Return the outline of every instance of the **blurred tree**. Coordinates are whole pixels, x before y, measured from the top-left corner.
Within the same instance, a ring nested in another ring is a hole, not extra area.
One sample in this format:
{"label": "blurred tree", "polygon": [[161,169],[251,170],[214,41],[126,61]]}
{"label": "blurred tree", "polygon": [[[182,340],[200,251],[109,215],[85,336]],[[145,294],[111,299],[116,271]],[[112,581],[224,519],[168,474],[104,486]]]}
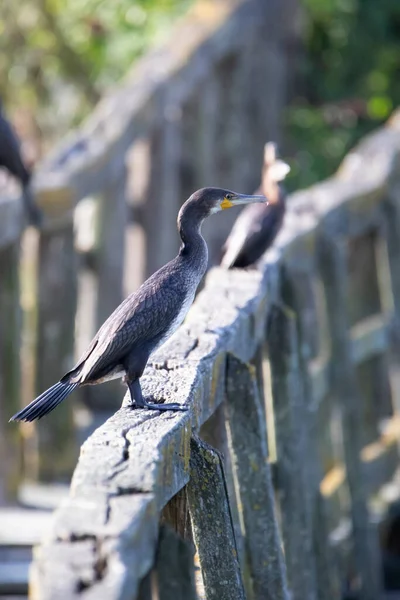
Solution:
{"label": "blurred tree", "polygon": [[47,139],[58,138],[72,125],[76,125],[93,106],[105,89],[120,79],[135,59],[151,45],[165,36],[169,25],[190,4],[190,0],[19,0],[0,0],[0,94],[11,109],[29,108],[35,112]]}
{"label": "blurred tree", "polygon": [[[61,137],[71,126],[75,126],[92,108],[101,94],[125,74],[134,60],[152,45],[168,35],[169,26],[194,0],[17,0],[0,0],[0,91],[11,114],[18,110],[35,116],[48,144]],[[386,119],[394,106],[400,105],[400,0],[299,0],[304,7],[303,39],[304,49],[296,54],[298,77],[294,87],[294,96],[286,114],[286,124],[291,142],[288,154],[294,156],[288,185],[293,188],[304,187],[334,172],[346,152],[360,137]]]}
{"label": "blurred tree", "polygon": [[301,92],[293,100],[287,112],[287,125],[295,155],[289,184],[292,188],[305,187],[333,173],[348,150],[365,134],[387,119],[394,107],[400,105],[400,0],[303,0],[305,12],[304,33],[304,58],[299,66],[299,79],[301,83]]}

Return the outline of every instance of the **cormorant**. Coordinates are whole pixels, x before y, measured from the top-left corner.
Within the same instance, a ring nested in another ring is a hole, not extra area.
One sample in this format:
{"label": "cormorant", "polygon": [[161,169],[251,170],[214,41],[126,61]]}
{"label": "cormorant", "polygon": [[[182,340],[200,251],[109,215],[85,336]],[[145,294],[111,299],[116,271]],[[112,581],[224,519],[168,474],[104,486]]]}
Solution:
{"label": "cormorant", "polygon": [[261,187],[255,193],[263,193],[268,199],[268,204],[248,206],[240,213],[223,247],[223,256],[220,265],[226,268],[245,268],[255,263],[273,242],[282,224],[285,211],[285,193],[278,182],[284,179],[290,169],[286,163],[276,158],[276,146],[272,143],[266,143],[264,151],[264,164]]}
{"label": "cormorant", "polygon": [[42,220],[41,212],[35,203],[30,189],[31,173],[24,163],[21,155],[19,142],[16,134],[4,114],[0,98],[0,167],[3,167],[20,182],[23,192],[23,198],[24,206],[29,222],[35,226],[39,226]]}
{"label": "cormorant", "polygon": [[149,404],[143,397],[140,384],[140,379],[150,355],[172,335],[183,321],[194,299],[196,290],[207,268],[208,252],[206,243],[201,234],[201,226],[205,218],[212,214],[237,205],[266,202],[266,198],[260,195],[248,196],[217,188],[204,188],[195,192],[184,204],[179,211],[177,223],[182,242],[178,255],[149,278],[139,289],[124,300],[102,326],[75,367],[50,388],[9,420],[32,421],[42,417],[56,407],[78,386],[101,383],[111,379],[123,377],[129,388],[132,403],[137,407],[159,410],[187,410],[184,406],[177,404]]}

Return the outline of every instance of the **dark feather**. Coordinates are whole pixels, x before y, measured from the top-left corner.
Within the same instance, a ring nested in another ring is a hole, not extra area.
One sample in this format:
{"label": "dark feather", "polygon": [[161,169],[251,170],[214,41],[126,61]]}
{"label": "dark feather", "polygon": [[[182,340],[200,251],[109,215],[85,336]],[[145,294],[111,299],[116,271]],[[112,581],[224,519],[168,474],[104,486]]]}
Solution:
{"label": "dark feather", "polygon": [[251,205],[245,208],[239,216],[224,246],[224,256],[222,260],[222,264],[227,267],[245,268],[255,263],[272,244],[282,224],[285,212],[285,205],[282,199],[278,203],[269,205]]}
{"label": "dark feather", "polygon": [[191,294],[193,287],[196,283],[189,279],[187,269],[182,268],[182,258],[178,256],[148,279],[141,287],[122,302],[102,326],[91,343],[88,349],[71,371],[65,375],[61,381],[68,382],[91,383],[103,377],[114,368],[121,363],[128,352],[132,353],[136,349],[151,352],[152,348],[168,331],[171,324],[178,316],[186,297]]}
{"label": "dark feather", "polygon": [[39,419],[53,410],[57,406],[76,388],[78,384],[66,384],[58,382],[39,396],[23,409],[11,417],[10,421],[23,421],[30,422],[34,420]]}
{"label": "dark feather", "polygon": [[0,114],[0,165],[8,170],[21,184],[24,188],[28,185],[31,177],[31,173],[26,167],[21,156],[19,141],[12,127],[1,111]]}

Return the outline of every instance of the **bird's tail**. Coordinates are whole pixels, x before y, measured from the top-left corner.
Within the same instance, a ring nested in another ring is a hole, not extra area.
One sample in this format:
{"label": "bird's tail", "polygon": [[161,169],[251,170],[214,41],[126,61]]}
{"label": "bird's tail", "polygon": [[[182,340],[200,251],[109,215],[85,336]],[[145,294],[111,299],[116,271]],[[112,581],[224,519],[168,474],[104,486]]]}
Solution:
{"label": "bird's tail", "polygon": [[65,399],[79,384],[77,383],[64,383],[58,382],[40,395],[27,406],[23,409],[11,417],[10,421],[25,421],[30,422],[41,418],[51,411]]}

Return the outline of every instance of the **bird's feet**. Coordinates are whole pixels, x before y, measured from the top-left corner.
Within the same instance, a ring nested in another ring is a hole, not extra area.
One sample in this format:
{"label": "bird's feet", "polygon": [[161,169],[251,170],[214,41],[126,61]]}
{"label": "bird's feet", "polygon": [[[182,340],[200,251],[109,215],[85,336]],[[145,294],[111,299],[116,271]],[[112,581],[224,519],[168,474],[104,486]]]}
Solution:
{"label": "bird's feet", "polygon": [[149,410],[153,410],[168,411],[168,410],[175,411],[187,411],[189,407],[175,403],[152,403],[146,402],[145,401],[144,406],[136,406],[139,408],[144,408]]}
{"label": "bird's feet", "polygon": [[131,402],[130,404],[131,408],[141,408],[149,410],[169,411],[187,411],[189,407],[175,403],[154,403],[146,401],[143,396],[140,384],[139,379],[135,379],[134,381],[128,381],[128,387],[130,392]]}

